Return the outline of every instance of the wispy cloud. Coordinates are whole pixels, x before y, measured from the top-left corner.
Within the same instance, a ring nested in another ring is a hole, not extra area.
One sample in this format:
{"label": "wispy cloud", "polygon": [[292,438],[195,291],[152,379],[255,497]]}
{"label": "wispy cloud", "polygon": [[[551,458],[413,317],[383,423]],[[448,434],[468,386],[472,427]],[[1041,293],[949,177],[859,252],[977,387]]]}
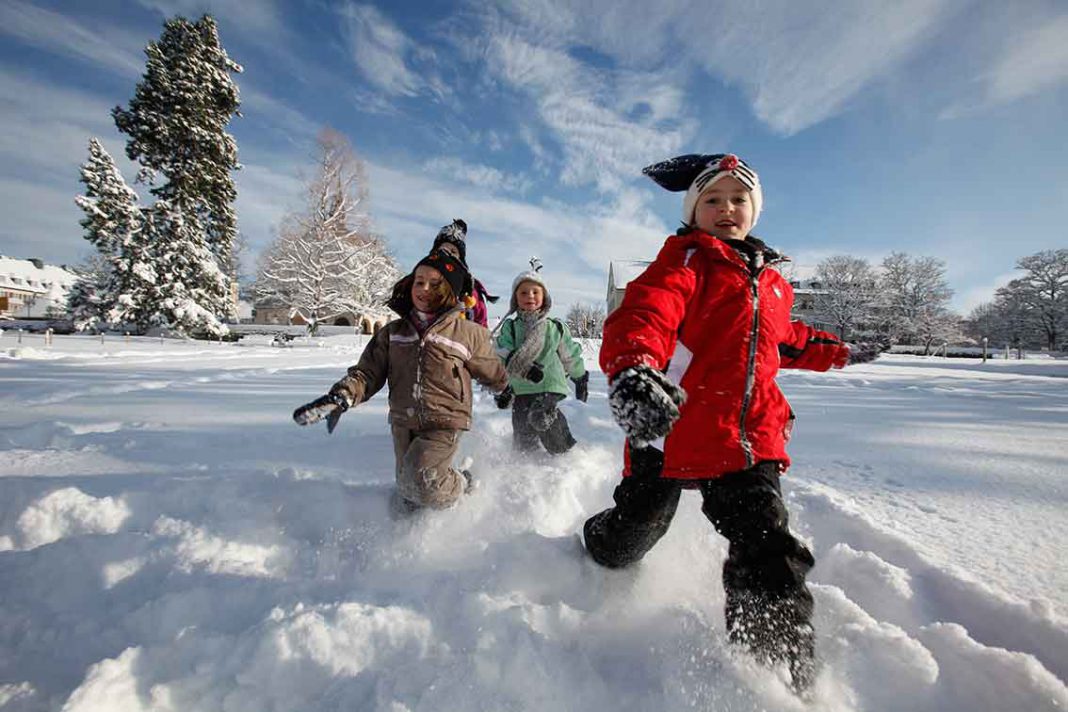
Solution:
{"label": "wispy cloud", "polygon": [[[485,48],[486,66],[508,85],[525,93],[535,105],[539,116],[563,151],[562,181],[567,185],[591,184],[606,192],[619,190],[639,165],[653,157],[668,155],[680,147],[687,133],[687,129],[661,123],[664,105],[671,103],[672,89],[663,89],[655,106],[637,97],[633,89],[641,83],[632,72],[621,78],[612,72],[593,68],[575,59],[564,50],[537,45],[512,33],[503,32],[490,36]],[[636,116],[630,115],[639,102],[647,109]],[[539,142],[530,149],[543,155],[545,146]]]}
{"label": "wispy cloud", "polygon": [[142,6],[159,12],[166,17],[180,15],[194,20],[207,13],[248,35],[259,35],[268,38],[279,38],[287,33],[280,8],[274,0],[258,0],[251,2],[244,0],[137,0]]}
{"label": "wispy cloud", "polygon": [[444,179],[479,187],[492,192],[523,193],[530,189],[532,182],[528,176],[506,173],[496,168],[482,164],[468,163],[456,157],[438,157],[428,161],[424,164],[427,171]]}
{"label": "wispy cloud", "polygon": [[991,102],[1002,103],[1015,100],[1053,87],[1068,80],[1068,14],[1064,14],[1028,31],[1022,36],[1015,39],[998,58],[993,69],[987,76],[988,96]]}
{"label": "wispy cloud", "polygon": [[857,94],[921,49],[962,0],[904,0],[892,4],[870,0],[847,3],[827,1],[799,3],[788,0],[741,3],[724,0],[675,0],[658,4],[655,13],[639,0],[590,0],[580,5],[560,0],[525,3],[501,0],[501,10],[529,29],[526,37],[538,37],[541,44],[559,49],[591,47],[615,61],[619,66],[642,72],[671,72],[677,79],[690,78],[695,67],[741,88],[749,98],[755,114],[772,129],[785,134],[793,134],[841,112]]}
{"label": "wispy cloud", "polygon": [[357,68],[367,81],[388,95],[399,97],[413,97],[425,92],[441,96],[445,95],[445,87],[433,72],[416,71],[409,67],[408,62],[414,60],[424,61],[433,58],[427,55],[427,50],[418,46],[394,22],[373,6],[348,2],[339,12],[344,21],[348,46]]}
{"label": "wispy cloud", "polygon": [[36,47],[79,59],[85,59],[125,76],[138,76],[143,70],[143,62],[137,50],[145,45],[144,39],[130,32],[113,27],[91,29],[64,15],[18,0],[5,0],[0,6],[0,31]]}

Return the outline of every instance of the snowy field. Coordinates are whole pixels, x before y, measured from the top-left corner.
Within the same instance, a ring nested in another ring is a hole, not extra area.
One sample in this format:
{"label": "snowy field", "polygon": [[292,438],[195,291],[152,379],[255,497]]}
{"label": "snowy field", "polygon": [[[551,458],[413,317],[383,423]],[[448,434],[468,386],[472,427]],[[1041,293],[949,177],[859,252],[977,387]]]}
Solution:
{"label": "snowy field", "polygon": [[791,449],[796,462],[784,483],[795,525],[819,560],[812,576],[821,671],[811,702],[795,699],[778,675],[725,647],[720,570],[726,547],[699,513],[698,496],[686,492],[675,526],[638,568],[608,572],[585,559],[576,535],[587,516],[608,506],[621,461],[620,434],[609,418],[603,374],[593,374],[589,404],[567,400],[563,407],[581,444],[564,457],[524,460],[510,453],[510,419],[482,394],[461,454],[473,456],[481,487],[453,509],[394,522],[386,510],[394,468],[383,394],[344,417],[336,434],[294,426],[292,408],[322,393],[359,354],[360,339],[340,336],[278,349],[255,337],[236,345],[63,337],[47,348],[41,336],[0,336],[0,710],[426,711],[838,710],[952,712],[1067,710],[1068,702],[1068,361],[977,361],[896,356],[836,373],[785,372],[780,380],[799,417]]}

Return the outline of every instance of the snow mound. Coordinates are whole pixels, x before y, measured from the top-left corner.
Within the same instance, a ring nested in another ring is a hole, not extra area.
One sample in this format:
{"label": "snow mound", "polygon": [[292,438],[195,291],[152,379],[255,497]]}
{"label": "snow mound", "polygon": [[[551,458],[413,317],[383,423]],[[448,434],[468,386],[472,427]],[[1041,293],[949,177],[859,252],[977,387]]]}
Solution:
{"label": "snow mound", "polygon": [[99,498],[93,497],[74,487],[68,487],[51,492],[32,504],[17,518],[17,534],[13,539],[14,547],[21,549],[31,549],[72,536],[87,534],[111,534],[120,530],[131,514],[130,508],[122,498],[105,497]]}

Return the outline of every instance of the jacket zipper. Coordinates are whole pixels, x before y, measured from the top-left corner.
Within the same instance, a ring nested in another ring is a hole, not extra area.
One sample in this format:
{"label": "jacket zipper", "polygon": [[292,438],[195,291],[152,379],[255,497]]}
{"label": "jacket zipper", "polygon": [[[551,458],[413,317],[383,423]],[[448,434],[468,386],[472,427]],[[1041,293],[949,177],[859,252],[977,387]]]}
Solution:
{"label": "jacket zipper", "polygon": [[746,429],[746,420],[750,403],[752,391],[755,381],[755,362],[758,344],[759,328],[759,277],[764,268],[760,268],[756,273],[750,276],[750,285],[753,299],[752,304],[752,319],[750,333],[750,342],[747,363],[745,391],[741,409],[739,425],[739,433],[740,443],[746,458],[746,469],[751,468],[755,464],[751,444],[748,440]]}

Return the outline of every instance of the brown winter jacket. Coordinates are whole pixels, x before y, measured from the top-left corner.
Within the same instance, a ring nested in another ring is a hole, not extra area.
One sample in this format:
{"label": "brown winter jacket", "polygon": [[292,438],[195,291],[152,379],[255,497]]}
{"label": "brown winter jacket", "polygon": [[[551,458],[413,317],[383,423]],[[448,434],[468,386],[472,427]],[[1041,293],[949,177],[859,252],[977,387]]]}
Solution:
{"label": "brown winter jacket", "polygon": [[[508,384],[507,374],[491,342],[490,333],[486,328],[461,318],[462,310],[456,307],[440,315],[421,337],[407,316],[390,322],[372,337],[356,365],[349,368],[347,376],[335,384],[331,390],[344,392],[354,405],[368,400],[389,382],[390,424],[415,430],[444,428],[466,430],[470,428],[472,401],[472,377],[495,391],[502,391]],[[410,297],[405,299],[402,279],[389,306],[399,313],[410,314]]]}

